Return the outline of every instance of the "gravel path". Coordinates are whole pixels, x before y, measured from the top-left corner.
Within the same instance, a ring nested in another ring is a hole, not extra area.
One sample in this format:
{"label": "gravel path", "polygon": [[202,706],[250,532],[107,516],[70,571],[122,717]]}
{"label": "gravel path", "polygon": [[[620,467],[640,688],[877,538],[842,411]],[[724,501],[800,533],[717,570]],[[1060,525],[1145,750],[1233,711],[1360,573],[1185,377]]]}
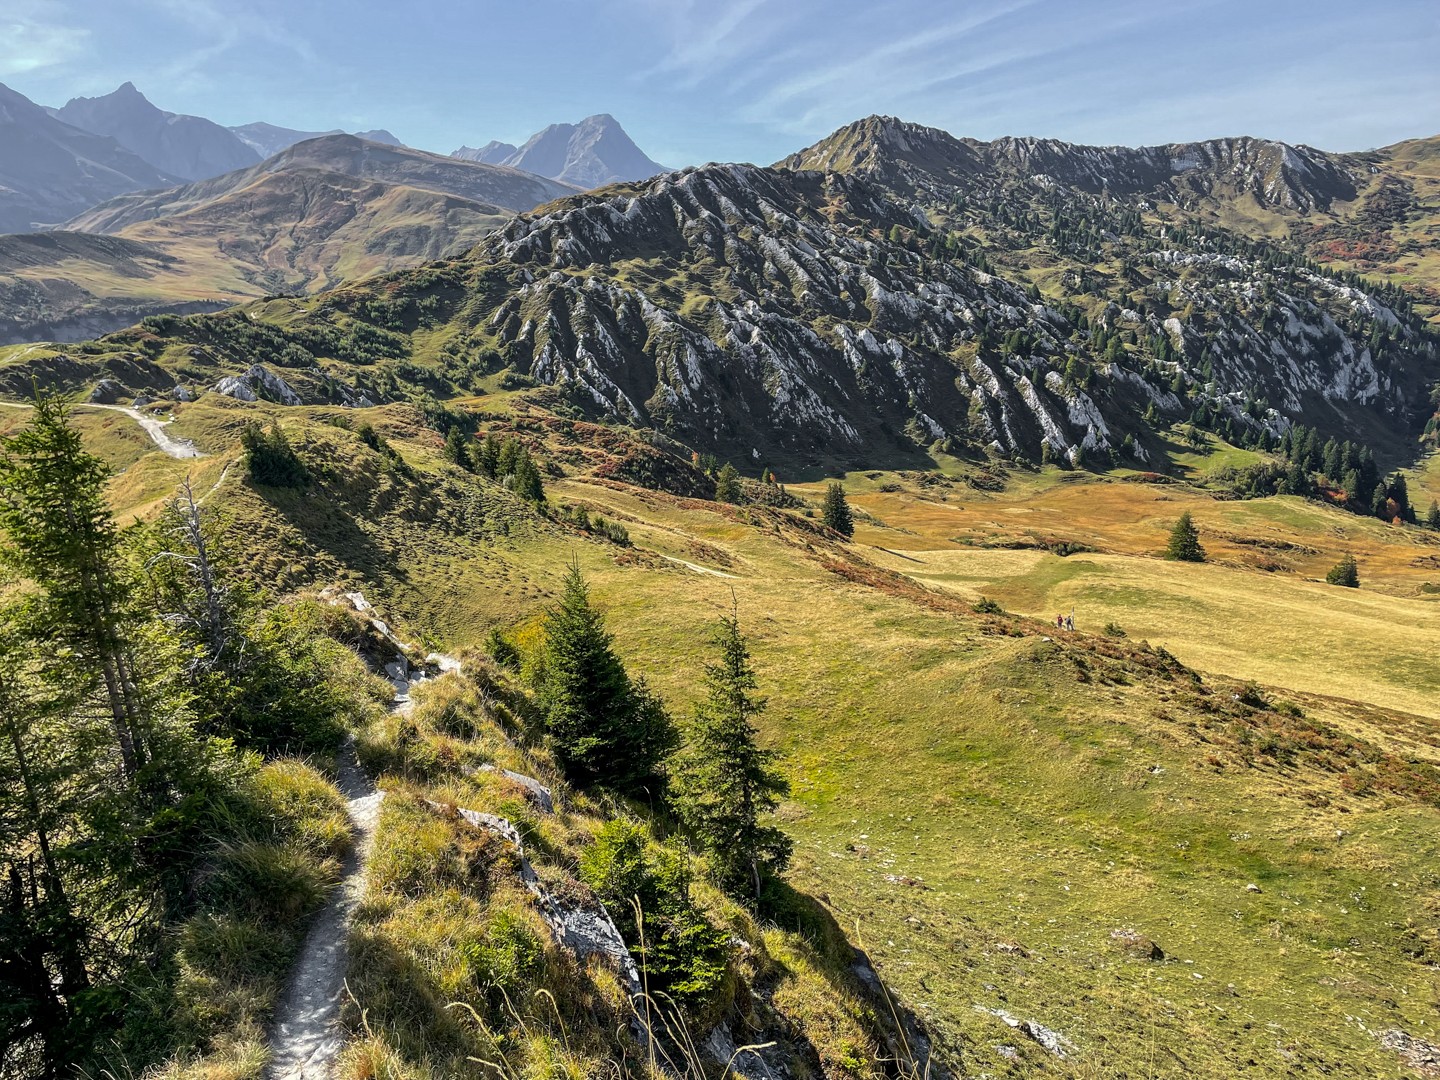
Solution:
{"label": "gravel path", "polygon": [[739,580],[738,576],[699,565],[685,560],[662,554],[661,557],[671,562],[685,567],[698,574],[733,580]]}
{"label": "gravel path", "polygon": [[182,439],[175,439],[168,435],[164,429],[171,421],[162,421],[144,414],[133,408],[115,405],[88,404],[80,407],[97,408],[120,412],[134,419],[162,452],[173,458],[180,459],[192,459],[204,456],[192,441]]}
{"label": "gravel path", "polygon": [[[120,412],[135,420],[160,450],[172,458],[181,459],[193,459],[205,456],[190,440],[172,438],[164,429],[171,421],[162,421],[129,407],[91,403],[77,403],[72,407],[103,409]],[[0,402],[0,405],[21,408],[33,408],[30,404],[19,402]]]}
{"label": "gravel path", "polygon": [[364,892],[366,867],[383,793],[377,790],[359,765],[352,736],[347,738],[337,759],[338,787],[349,801],[348,810],[357,843],[345,861],[343,881],[312,926],[292,972],[290,983],[277,1011],[270,1038],[272,1057],[265,1076],[271,1080],[321,1080],[331,1075],[333,1064],[345,1040],[338,1021],[348,964],[347,931],[349,920]]}

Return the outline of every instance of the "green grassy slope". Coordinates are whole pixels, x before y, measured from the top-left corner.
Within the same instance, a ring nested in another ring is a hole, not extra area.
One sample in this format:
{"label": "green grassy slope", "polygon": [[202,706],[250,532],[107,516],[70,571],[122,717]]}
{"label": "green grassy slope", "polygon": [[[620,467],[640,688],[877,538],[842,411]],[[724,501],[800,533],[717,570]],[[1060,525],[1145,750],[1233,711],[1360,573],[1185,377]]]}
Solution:
{"label": "green grassy slope", "polygon": [[[212,497],[228,508],[254,574],[280,588],[353,580],[407,625],[450,647],[477,643],[492,624],[526,633],[550,598],[566,561],[579,560],[630,664],[683,713],[707,623],[736,600],[770,701],[764,736],[785,758],[795,791],[781,813],[798,846],[793,881],[822,900],[965,1070],[995,1075],[1040,1070],[1070,1076],[1404,1076],[1376,1034],[1397,1027],[1428,1038],[1435,1017],[1437,733],[1424,682],[1382,672],[1384,656],[1424,658],[1434,635],[1433,606],[1368,590],[1348,595],[1246,564],[1247,543],[1217,542],[1222,564],[1178,571],[1151,558],[1160,519],[1209,497],[1177,487],[1160,508],[1147,485],[1026,482],[1013,499],[1066,498],[1072,527],[1109,537],[1107,553],[1061,559],[940,544],[925,534],[951,514],[963,534],[966,510],[869,485],[857,545],[838,545],[799,513],[686,499],[595,478],[592,459],[571,476],[547,481],[551,502],[580,503],[626,525],[634,546],[620,547],[528,513],[518,501],[440,462],[441,439],[402,406],[364,412],[403,454],[411,475],[390,471],[349,432],[318,422],[339,410],[285,409],[285,423],[323,477],[309,493],[283,496],[251,489],[233,469]],[[1385,549],[1385,538],[1333,532],[1357,519],[1281,499],[1211,504],[1233,537],[1266,536],[1313,549],[1301,562],[1326,564],[1350,543]],[[1083,628],[1098,627],[1111,603],[1131,638],[1056,634],[1044,622],[971,613],[968,595],[1010,587],[1008,606],[1044,615],[1071,590],[1085,588]],[[196,466],[214,478],[232,452],[237,423],[257,406],[180,406],[175,429],[214,455]],[[1207,600],[1192,634],[1170,630],[1171,651],[1201,670],[1196,677],[1134,640],[1195,591]],[[97,446],[129,467],[114,491],[122,509],[145,509],[153,456],[97,431]],[[1345,649],[1273,614],[1295,612],[1303,625],[1379,628],[1392,608],[1386,639],[1373,650]],[[1001,1010],[1060,1032],[1071,1044],[1062,1061],[987,1010]],[[1022,536],[999,493],[969,529],[997,539]],[[917,581],[940,550],[960,561],[934,591]],[[1123,930],[1154,940],[1166,959],[1148,960],[1111,935]],[[1021,560],[984,566],[984,587],[962,579],[967,559]],[[561,446],[530,434],[545,460],[559,462]],[[1253,670],[1236,647],[1203,649],[1205,641],[1249,643]],[[1270,684],[1255,698],[1229,675]]]}

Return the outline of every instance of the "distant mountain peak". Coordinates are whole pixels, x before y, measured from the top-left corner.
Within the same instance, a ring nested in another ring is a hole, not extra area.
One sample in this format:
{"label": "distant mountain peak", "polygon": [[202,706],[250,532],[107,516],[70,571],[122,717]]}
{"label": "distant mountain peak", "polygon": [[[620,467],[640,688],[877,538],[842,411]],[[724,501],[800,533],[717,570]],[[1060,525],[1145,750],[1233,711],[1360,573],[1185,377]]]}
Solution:
{"label": "distant mountain peak", "polygon": [[616,119],[610,113],[598,113],[587,117],[577,124],[561,123],[551,124],[533,135],[520,147],[494,140],[479,148],[463,147],[453,153],[452,157],[492,164],[501,164],[586,188],[595,188],[613,183],[643,180],[666,171],[665,167],[647,157],[630,138]]}
{"label": "distant mountain peak", "polygon": [[176,179],[114,140],[70,124],[17,92],[0,84],[0,232],[23,232],[67,219],[92,204],[124,192],[172,184]]}
{"label": "distant mountain peak", "polygon": [[128,80],[109,94],[94,98],[76,97],[54,112],[59,120],[91,133],[110,137],[166,174],[187,179],[206,179],[256,163],[261,156],[229,130],[205,118],[168,112],[155,106]]}
{"label": "distant mountain peak", "polygon": [[[339,129],[332,129],[324,131],[309,131],[287,128],[263,122],[255,122],[232,127],[230,131],[264,158],[269,158],[298,143],[331,135],[348,134]],[[355,137],[368,141],[397,147],[405,145],[387,129],[374,129],[355,133]]]}

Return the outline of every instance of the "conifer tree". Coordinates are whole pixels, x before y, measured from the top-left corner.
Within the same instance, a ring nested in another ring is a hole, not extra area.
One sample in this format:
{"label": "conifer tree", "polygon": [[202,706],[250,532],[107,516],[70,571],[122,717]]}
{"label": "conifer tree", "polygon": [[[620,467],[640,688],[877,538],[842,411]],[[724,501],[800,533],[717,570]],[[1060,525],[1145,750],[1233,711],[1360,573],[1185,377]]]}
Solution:
{"label": "conifer tree", "polygon": [[27,610],[33,632],[50,642],[50,648],[72,650],[77,667],[92,672],[101,686],[122,770],[129,778],[146,763],[145,714],[135,673],[129,635],[134,619],[130,587],[119,569],[118,533],[104,497],[109,467],[83,449],[78,432],[69,426],[63,406],[56,398],[44,397],[36,402],[31,423],[16,435],[0,440],[0,526],[10,539],[3,552],[7,562],[41,589]]}
{"label": "conifer tree", "polygon": [[254,420],[246,424],[241,433],[241,442],[246,468],[252,480],[265,486],[298,488],[304,486],[310,479],[309,471],[278,424],[273,422],[267,429]]}
{"label": "conifer tree", "polygon": [[718,659],[705,667],[705,697],[698,705],[676,772],[677,800],[680,815],[697,843],[709,856],[717,883],[734,894],[747,889],[758,903],[765,878],[785,868],[793,846],[782,830],[765,820],[788,791],[788,784],[775,766],[777,753],[759,747],[754,719],[766,709],[766,701],[754,693],[758,683],[734,612],[722,618],[713,636]]}
{"label": "conifer tree", "polygon": [[845,495],[843,485],[837,482],[828,483],[822,506],[822,521],[828,527],[848,539],[853,537],[854,529],[853,517]]}
{"label": "conifer tree", "polygon": [[716,481],[716,501],[739,503],[742,498],[742,490],[739,481],[739,474],[733,465],[727,462],[720,468]]}
{"label": "conifer tree", "polygon": [[1358,574],[1358,565],[1353,556],[1347,554],[1326,574],[1326,583],[1351,588],[1358,588],[1360,584]]}
{"label": "conifer tree", "polygon": [[514,459],[514,468],[506,479],[516,493],[528,500],[537,503],[546,501],[539,472],[529,452],[522,446],[518,446]]}
{"label": "conifer tree", "polygon": [[1389,497],[1384,484],[1380,484],[1375,487],[1372,502],[1371,511],[1374,516],[1386,521],[1392,521],[1392,510]]}
{"label": "conifer tree", "polygon": [[1415,519],[1414,511],[1409,501],[1408,486],[1403,474],[1397,472],[1390,480],[1388,486],[1389,497],[1396,505],[1397,515],[1401,520],[1414,523]]}
{"label": "conifer tree", "polygon": [[1426,524],[1429,529],[1440,531],[1440,504],[1433,500],[1426,516]]}
{"label": "conifer tree", "polygon": [[1205,562],[1205,552],[1199,540],[1199,536],[1190,512],[1186,511],[1180,517],[1172,530],[1166,552],[1166,558],[1174,561]]}
{"label": "conifer tree", "polygon": [[626,792],[637,793],[655,776],[660,762],[676,745],[673,727],[658,698],[643,685],[631,682],[598,613],[590,602],[588,588],[576,563],[567,570],[560,601],[549,611],[545,623],[545,652],[541,669],[540,699],[545,710],[546,734],[559,765],[573,781],[583,786],[601,784]]}
{"label": "conifer tree", "polygon": [[468,470],[472,467],[472,460],[468,444],[469,442],[463,430],[457,425],[451,427],[447,434],[443,453],[446,460]]}

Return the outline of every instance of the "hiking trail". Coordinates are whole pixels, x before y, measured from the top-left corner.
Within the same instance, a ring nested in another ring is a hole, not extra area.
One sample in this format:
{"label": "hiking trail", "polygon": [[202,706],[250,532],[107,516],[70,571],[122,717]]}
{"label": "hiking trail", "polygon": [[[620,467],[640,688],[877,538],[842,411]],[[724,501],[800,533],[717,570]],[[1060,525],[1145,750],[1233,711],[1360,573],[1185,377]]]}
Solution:
{"label": "hiking trail", "polygon": [[268,1080],[323,1080],[331,1075],[332,1067],[346,1037],[338,1022],[348,963],[347,933],[350,918],[365,890],[367,865],[383,793],[376,789],[358,762],[353,735],[346,738],[337,759],[337,785],[347,800],[355,844],[343,863],[343,879],[311,926],[275,1016],[270,1037],[271,1058],[265,1074]]}

